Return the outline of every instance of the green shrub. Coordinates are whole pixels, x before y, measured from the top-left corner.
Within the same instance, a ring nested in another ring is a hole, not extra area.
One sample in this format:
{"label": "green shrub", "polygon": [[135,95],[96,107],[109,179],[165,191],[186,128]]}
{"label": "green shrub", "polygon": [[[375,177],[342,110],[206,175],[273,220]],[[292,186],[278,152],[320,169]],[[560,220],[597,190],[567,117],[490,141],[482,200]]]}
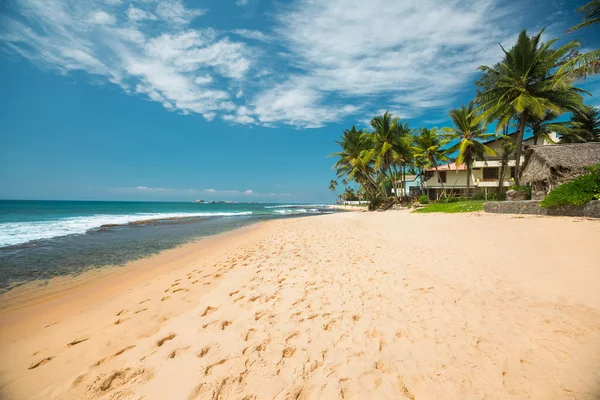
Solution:
{"label": "green shrub", "polygon": [[482,192],[479,191],[472,195],[472,200],[485,200],[485,194]]}
{"label": "green shrub", "polygon": [[584,175],[557,187],[549,193],[541,203],[541,206],[545,208],[567,205],[580,206],[594,199],[600,199],[600,172],[596,172],[590,174]]}
{"label": "green shrub", "polygon": [[506,193],[504,192],[491,192],[493,193],[488,193],[487,200],[488,201],[505,201],[506,199]]}
{"label": "green shrub", "polygon": [[429,199],[427,195],[420,195],[418,198],[418,202],[422,204],[429,204]]}

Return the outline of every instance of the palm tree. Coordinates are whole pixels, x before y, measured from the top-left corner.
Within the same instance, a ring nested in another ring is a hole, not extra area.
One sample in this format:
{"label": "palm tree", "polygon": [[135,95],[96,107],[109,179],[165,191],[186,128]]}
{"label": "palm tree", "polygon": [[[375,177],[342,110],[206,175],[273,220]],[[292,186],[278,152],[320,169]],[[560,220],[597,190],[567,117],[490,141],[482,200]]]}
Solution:
{"label": "palm tree", "polygon": [[[600,73],[600,48],[586,53],[578,55],[567,62],[558,70],[557,74],[565,78],[578,79],[585,78],[590,75],[594,75]],[[585,28],[600,22],[600,0],[593,0],[575,11],[582,13],[584,21],[577,25],[567,31],[569,33],[582,28]]]}
{"label": "palm tree", "polygon": [[558,133],[562,135],[570,133],[567,123],[553,121],[559,116],[552,112],[546,112],[542,118],[535,117],[530,119],[526,125],[532,130],[534,145],[538,144],[540,138],[543,138],[549,142],[554,143],[553,139],[549,135],[553,133]]}
{"label": "palm tree", "polygon": [[[437,129],[435,128],[430,129],[426,128],[422,128],[414,138],[414,142],[413,149],[415,157],[419,157],[429,165],[434,167],[440,177],[438,167],[439,162],[448,160],[447,153],[443,148],[448,144],[447,140],[437,133]],[[440,181],[442,188],[442,192],[445,193],[445,189],[441,178]]]}
{"label": "palm tree", "polygon": [[519,126],[516,141],[517,146],[516,153],[515,180],[519,186],[519,171],[522,149],[522,141],[525,128],[530,118],[543,118],[548,111],[557,114],[578,109],[582,104],[582,98],[580,94],[585,91],[572,86],[572,81],[568,79],[561,79],[552,73],[557,66],[564,62],[564,58],[573,50],[579,46],[579,42],[573,41],[566,44],[557,49],[550,49],[557,39],[552,40],[545,44],[540,41],[543,30],[530,38],[524,29],[519,36],[515,45],[507,52],[503,47],[504,57],[502,62],[493,67],[482,66],[480,69],[491,76],[494,84],[478,95],[479,109],[483,111],[482,118],[488,121],[498,120],[497,132],[514,117],[518,120]]}
{"label": "palm tree", "polygon": [[[407,165],[413,161],[413,157],[412,144],[414,140],[413,136],[411,134],[411,130],[408,123],[397,123],[396,126],[397,140],[394,147],[396,152],[398,155],[398,161],[402,169],[402,194],[405,198],[408,194],[406,192],[406,171]],[[396,166],[394,164],[394,170],[396,170]]]}
{"label": "palm tree", "polygon": [[500,170],[499,183],[499,187],[498,191],[501,191],[503,188],[504,177],[508,166],[509,160],[512,155],[516,149],[516,145],[508,136],[504,136],[504,138],[501,143],[500,148],[501,166]]}
{"label": "palm tree", "polygon": [[463,105],[459,108],[451,110],[449,115],[455,127],[446,127],[441,130],[446,134],[444,135],[450,142],[457,141],[445,151],[449,154],[457,152],[456,161],[457,165],[465,164],[467,168],[467,197],[470,197],[470,185],[472,173],[473,162],[479,159],[484,159],[484,155],[495,155],[495,151],[480,141],[495,135],[486,133],[481,123],[479,118],[474,111],[474,106],[471,102],[468,107]]}
{"label": "palm tree", "polygon": [[336,189],[338,185],[338,182],[334,179],[332,179],[329,184],[329,190],[333,192],[336,196],[336,200],[339,197],[336,192]]}
{"label": "palm tree", "polygon": [[368,138],[374,152],[374,168],[381,171],[384,176],[387,169],[397,199],[398,193],[395,180],[392,171],[392,166],[399,159],[399,155],[396,151],[396,145],[399,140],[399,136],[396,127],[399,119],[392,116],[392,114],[386,111],[383,115],[378,116],[372,119],[370,123],[374,131],[368,134]]}
{"label": "palm tree", "polygon": [[341,140],[335,142],[341,147],[341,151],[329,155],[339,158],[334,165],[338,177],[346,176],[349,179],[354,180],[365,189],[365,192],[378,191],[385,197],[385,193],[375,181],[372,176],[374,172],[372,166],[373,152],[370,148],[364,131],[358,130],[354,126],[350,129],[345,129]]}
{"label": "palm tree", "polygon": [[585,105],[581,110],[573,112],[570,120],[567,124],[567,131],[561,134],[560,143],[600,142],[600,111],[596,108]]}

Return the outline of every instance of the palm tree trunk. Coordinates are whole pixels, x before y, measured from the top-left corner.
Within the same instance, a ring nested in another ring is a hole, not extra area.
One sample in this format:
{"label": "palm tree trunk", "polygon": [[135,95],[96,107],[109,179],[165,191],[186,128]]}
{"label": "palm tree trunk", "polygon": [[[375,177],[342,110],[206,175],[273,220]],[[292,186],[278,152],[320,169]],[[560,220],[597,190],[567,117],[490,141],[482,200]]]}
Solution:
{"label": "palm tree trunk", "polygon": [[394,195],[397,200],[398,198],[398,191],[395,176],[392,172],[392,167],[391,162],[388,166],[388,170],[390,175],[390,179],[392,183],[392,186],[394,190]]}
{"label": "palm tree trunk", "polygon": [[522,145],[524,132],[526,121],[526,115],[523,111],[520,118],[520,124],[517,139],[516,159],[515,166],[515,182],[516,186],[520,186],[520,165],[522,149]]}
{"label": "palm tree trunk", "polygon": [[439,173],[437,162],[434,160],[432,160],[432,162],[437,173],[437,175],[440,185],[441,183],[442,191],[442,195],[445,195],[445,188]]}
{"label": "palm tree trunk", "polygon": [[404,163],[402,164],[402,168],[403,180],[402,178],[403,184],[403,189],[404,193],[403,196],[406,197],[407,197],[406,188],[406,164]]}
{"label": "palm tree trunk", "polygon": [[470,185],[472,170],[472,161],[468,160],[470,161],[467,161],[467,196],[465,197],[469,198],[470,196]]}
{"label": "palm tree trunk", "polygon": [[367,178],[374,187],[378,189],[379,192],[382,196],[384,200],[387,197],[384,191],[383,190],[373,179],[367,172],[363,170],[363,172]]}
{"label": "palm tree trunk", "polygon": [[498,192],[502,192],[503,190],[503,183],[506,167],[504,161],[504,159],[501,164],[499,180]]}

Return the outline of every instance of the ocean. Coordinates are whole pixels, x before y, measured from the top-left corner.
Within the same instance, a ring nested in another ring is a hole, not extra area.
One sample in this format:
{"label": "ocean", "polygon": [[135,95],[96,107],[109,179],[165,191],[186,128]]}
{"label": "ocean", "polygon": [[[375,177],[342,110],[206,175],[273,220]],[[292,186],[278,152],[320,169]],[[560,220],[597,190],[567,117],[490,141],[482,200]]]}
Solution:
{"label": "ocean", "polygon": [[82,201],[30,201],[0,200],[0,293],[19,285],[34,280],[45,280],[58,276],[80,273],[88,269],[111,265],[120,265],[207,236],[231,230],[269,219],[297,217],[331,212],[320,205],[241,203],[142,202]]}

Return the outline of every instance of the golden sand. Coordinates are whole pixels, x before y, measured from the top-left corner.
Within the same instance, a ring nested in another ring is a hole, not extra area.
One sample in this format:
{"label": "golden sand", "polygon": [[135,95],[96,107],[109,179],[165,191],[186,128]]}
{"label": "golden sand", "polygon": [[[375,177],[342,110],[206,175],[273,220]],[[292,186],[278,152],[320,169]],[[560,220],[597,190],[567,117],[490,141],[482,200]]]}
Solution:
{"label": "golden sand", "polygon": [[2,298],[0,317],[0,399],[485,399],[596,399],[600,391],[600,221],[569,218],[527,217],[475,214],[415,214],[399,211],[382,213],[348,213],[268,222],[178,248],[106,273],[89,273],[70,284],[67,279],[57,280],[41,290],[17,289]]}

